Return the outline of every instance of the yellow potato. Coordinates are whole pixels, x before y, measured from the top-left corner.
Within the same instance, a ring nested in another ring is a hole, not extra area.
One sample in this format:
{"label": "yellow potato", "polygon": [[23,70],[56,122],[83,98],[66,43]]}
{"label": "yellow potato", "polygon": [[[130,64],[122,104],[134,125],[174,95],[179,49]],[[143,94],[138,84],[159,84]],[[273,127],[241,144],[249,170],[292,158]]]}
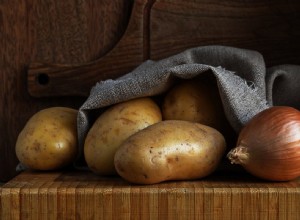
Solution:
{"label": "yellow potato", "polygon": [[183,120],[197,122],[218,129],[220,129],[224,120],[225,116],[220,98],[218,92],[216,85],[209,81],[204,79],[202,80],[188,80],[184,81],[172,88],[166,96],[163,103],[162,109],[163,119],[166,120]]}
{"label": "yellow potato", "polygon": [[210,127],[198,123],[176,120],[167,120],[155,124],[140,131],[130,137],[120,146],[115,155],[114,161],[116,169],[119,175],[129,182],[140,184],[152,184],[170,180],[186,180],[202,178],[214,172],[216,169],[225,151],[226,145],[224,138],[218,131]]}
{"label": "yellow potato", "polygon": [[117,104],[109,108],[109,109],[99,116],[89,131],[85,140],[84,147],[84,155],[88,166],[94,173],[102,175],[113,175],[117,174],[114,165],[114,154],[121,144],[131,135],[149,126],[162,120],[161,112],[157,104],[151,98],[139,98],[136,99]]}
{"label": "yellow potato", "polygon": [[61,168],[72,163],[76,157],[77,151],[77,110],[64,107],[52,107],[40,111],[33,115],[28,121],[23,129],[18,136],[15,149],[18,160],[29,168],[39,170],[52,170]]}
{"label": "yellow potato", "polygon": [[205,74],[205,77],[195,78],[197,79],[187,80],[183,81],[172,88],[167,94],[164,99],[162,106],[162,114],[164,120],[182,120],[196,122],[215,128],[223,134],[225,138],[227,143],[233,146],[237,139],[237,135],[233,129],[230,125],[225,115],[215,79],[207,77],[209,76]]}

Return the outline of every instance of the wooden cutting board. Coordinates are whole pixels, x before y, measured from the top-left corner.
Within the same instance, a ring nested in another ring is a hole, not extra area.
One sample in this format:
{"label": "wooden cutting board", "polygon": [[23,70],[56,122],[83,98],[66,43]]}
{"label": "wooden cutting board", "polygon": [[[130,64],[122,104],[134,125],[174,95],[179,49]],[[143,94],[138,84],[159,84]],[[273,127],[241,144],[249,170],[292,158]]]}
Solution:
{"label": "wooden cutting board", "polygon": [[34,97],[55,96],[87,96],[96,82],[110,78],[116,78],[129,72],[147,59],[157,60],[162,59],[180,52],[188,48],[207,45],[224,45],[245,48],[259,51],[264,56],[267,66],[282,64],[300,64],[300,47],[299,34],[300,18],[300,4],[299,0],[287,1],[281,1],[257,0],[253,1],[187,0],[135,0],[132,9],[127,29],[115,47],[104,55],[88,63],[79,63],[75,65],[61,64],[38,63],[33,60],[28,69],[27,85],[29,93]]}
{"label": "wooden cutting board", "polygon": [[288,182],[278,182],[274,183],[262,181],[246,174],[216,174],[204,179],[195,181],[184,181],[168,182],[146,186],[130,184],[119,178],[102,178],[89,172],[68,171],[64,172],[37,173],[26,171],[2,186],[0,193],[1,206],[0,207],[1,219],[9,220],[26,219],[130,219],[154,219],[169,220],[181,219],[248,220],[260,219],[271,220],[300,220],[300,179]]}

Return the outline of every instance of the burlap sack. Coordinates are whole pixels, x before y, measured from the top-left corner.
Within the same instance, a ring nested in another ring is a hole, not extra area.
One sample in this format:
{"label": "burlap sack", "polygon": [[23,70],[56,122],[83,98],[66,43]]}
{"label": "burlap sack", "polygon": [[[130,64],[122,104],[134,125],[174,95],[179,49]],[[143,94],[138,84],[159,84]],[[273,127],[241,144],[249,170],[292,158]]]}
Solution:
{"label": "burlap sack", "polygon": [[284,65],[270,68],[267,71],[263,57],[259,52],[244,49],[222,46],[205,46],[203,47],[192,48],[176,55],[157,61],[153,61],[149,60],[143,63],[131,72],[115,80],[108,80],[97,83],[91,90],[89,97],[79,109],[78,120],[78,128],[79,150],[78,160],[82,157],[84,140],[88,131],[92,124],[90,117],[91,110],[98,109],[120,102],[139,97],[158,95],[168,89],[175,78],[189,79],[208,71],[216,77],[217,83],[225,112],[227,118],[232,126],[237,132],[257,113],[273,105],[287,105],[299,108],[300,104],[299,96],[300,88],[299,84],[300,80],[300,66]]}

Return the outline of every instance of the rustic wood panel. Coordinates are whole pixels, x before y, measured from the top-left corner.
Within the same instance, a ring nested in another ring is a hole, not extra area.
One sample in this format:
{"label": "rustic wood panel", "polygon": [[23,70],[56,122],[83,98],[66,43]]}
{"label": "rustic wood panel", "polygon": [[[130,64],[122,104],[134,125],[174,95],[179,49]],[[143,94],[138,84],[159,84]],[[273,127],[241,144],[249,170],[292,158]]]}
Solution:
{"label": "rustic wood panel", "polygon": [[300,179],[288,182],[264,182],[245,174],[241,175],[231,174],[215,174],[205,179],[194,181],[184,181],[168,182],[145,186],[130,184],[119,178],[105,178],[97,176],[89,172],[63,172],[35,173],[27,171],[13,179],[2,187],[0,193],[0,219],[57,219],[163,219],[209,219],[222,220],[226,219],[247,220],[259,219],[274,220],[284,219],[299,220],[300,216],[299,208],[300,200]]}
{"label": "rustic wood panel", "polygon": [[58,105],[77,108],[83,103],[84,99],[76,97],[35,99],[30,96],[27,89],[27,67],[31,61],[58,63],[79,63],[92,61],[96,57],[101,56],[111,50],[125,31],[131,10],[132,1],[106,0],[92,1],[94,0],[66,0],[62,1],[50,0],[24,0],[22,1],[10,0],[8,1],[0,1],[0,77],[1,81],[0,96],[0,181],[6,181],[15,175],[15,168],[17,161],[14,150],[16,138],[18,134],[30,116],[38,110],[46,107]]}
{"label": "rustic wood panel", "polygon": [[[185,1],[177,0],[140,0],[135,2],[134,10],[132,12],[128,28],[115,48],[109,53],[91,63],[74,66],[66,66],[46,64],[32,64],[29,70],[28,84],[31,95],[39,97],[46,96],[73,95],[87,95],[91,87],[98,81],[110,78],[115,78],[126,73],[148,58],[155,60],[167,57],[192,47],[215,44],[238,47],[256,50],[262,53],[268,66],[280,64],[300,64],[300,56],[298,52],[300,48],[299,36],[300,16],[300,2],[296,0],[286,2],[278,0],[271,2],[267,0],[261,1],[228,0],[224,1],[216,0],[189,0]],[[46,73],[52,83],[41,85],[36,80],[39,73]],[[77,90],[73,90],[71,85],[78,87],[80,80],[81,88]]]}
{"label": "rustic wood panel", "polygon": [[59,1],[51,0],[35,0],[35,2],[27,1],[27,8],[28,30],[29,34],[28,38],[31,42],[32,53],[28,64],[33,61],[68,64],[85,62],[93,60],[105,54],[112,49],[119,40],[126,29],[129,18],[131,13],[132,1],[104,0],[97,1],[85,0],[86,1],[78,0]]}
{"label": "rustic wood panel", "polygon": [[148,39],[147,18],[148,12],[152,0],[136,0],[133,6],[129,22],[126,31],[120,40],[113,49],[103,56],[94,61],[85,63],[67,64],[33,62],[30,65],[28,71],[28,90],[31,95],[36,97],[51,96],[66,96],[70,95],[77,96],[88,96],[91,88],[93,86],[99,81],[103,79],[114,78],[125,74],[148,58],[148,54],[147,50],[148,44],[144,42]]}
{"label": "rustic wood panel", "polygon": [[177,0],[156,0],[151,10],[150,37],[151,52],[150,57],[153,59],[159,59],[179,52],[187,48],[212,44],[232,46],[256,50],[262,53],[266,61],[267,66],[290,63],[293,64],[300,64],[300,55],[298,51],[300,50],[300,3],[298,0],[286,1],[276,0],[274,1],[262,0],[247,1],[243,0],[228,0],[224,1],[216,0],[189,0],[185,1]]}

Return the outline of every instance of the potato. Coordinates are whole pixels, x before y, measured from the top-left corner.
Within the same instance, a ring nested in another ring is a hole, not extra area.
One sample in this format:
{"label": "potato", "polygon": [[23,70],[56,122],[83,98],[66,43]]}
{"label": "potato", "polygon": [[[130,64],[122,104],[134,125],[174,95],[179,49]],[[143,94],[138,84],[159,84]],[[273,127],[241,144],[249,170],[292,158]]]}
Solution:
{"label": "potato", "polygon": [[17,157],[22,164],[29,168],[39,170],[52,170],[61,168],[72,163],[76,157],[77,151],[77,110],[65,107],[51,107],[40,111],[33,115],[27,122],[25,126],[18,136],[15,149]]}
{"label": "potato", "polygon": [[99,116],[87,134],[84,145],[84,154],[88,167],[95,173],[101,175],[117,175],[114,165],[114,154],[121,144],[131,135],[149,126],[162,120],[161,111],[157,104],[151,98],[140,98],[127,101],[112,106]]}
{"label": "potato", "polygon": [[224,135],[227,143],[231,143],[229,144],[234,146],[237,139],[237,135],[233,129],[230,125],[225,115],[215,79],[208,77],[208,75],[204,75],[204,77],[202,77],[190,80],[185,80],[178,84],[173,87],[166,95],[163,102],[162,107],[162,114],[164,120],[184,120],[189,121],[196,122],[212,127],[216,129]]}
{"label": "potato", "polygon": [[210,127],[197,123],[178,120],[167,120],[155,124],[140,131],[130,137],[120,146],[115,155],[114,161],[116,169],[119,175],[131,183],[144,184],[152,184],[170,180],[188,180],[202,178],[213,173],[216,169],[226,149],[226,145],[223,135],[216,130]]}
{"label": "potato", "polygon": [[163,119],[166,120],[183,120],[197,122],[218,129],[221,127],[221,123],[224,116],[221,100],[218,93],[217,87],[210,81],[204,79],[202,80],[188,80],[184,81],[177,85],[172,88],[166,96],[163,103],[162,109]]}

